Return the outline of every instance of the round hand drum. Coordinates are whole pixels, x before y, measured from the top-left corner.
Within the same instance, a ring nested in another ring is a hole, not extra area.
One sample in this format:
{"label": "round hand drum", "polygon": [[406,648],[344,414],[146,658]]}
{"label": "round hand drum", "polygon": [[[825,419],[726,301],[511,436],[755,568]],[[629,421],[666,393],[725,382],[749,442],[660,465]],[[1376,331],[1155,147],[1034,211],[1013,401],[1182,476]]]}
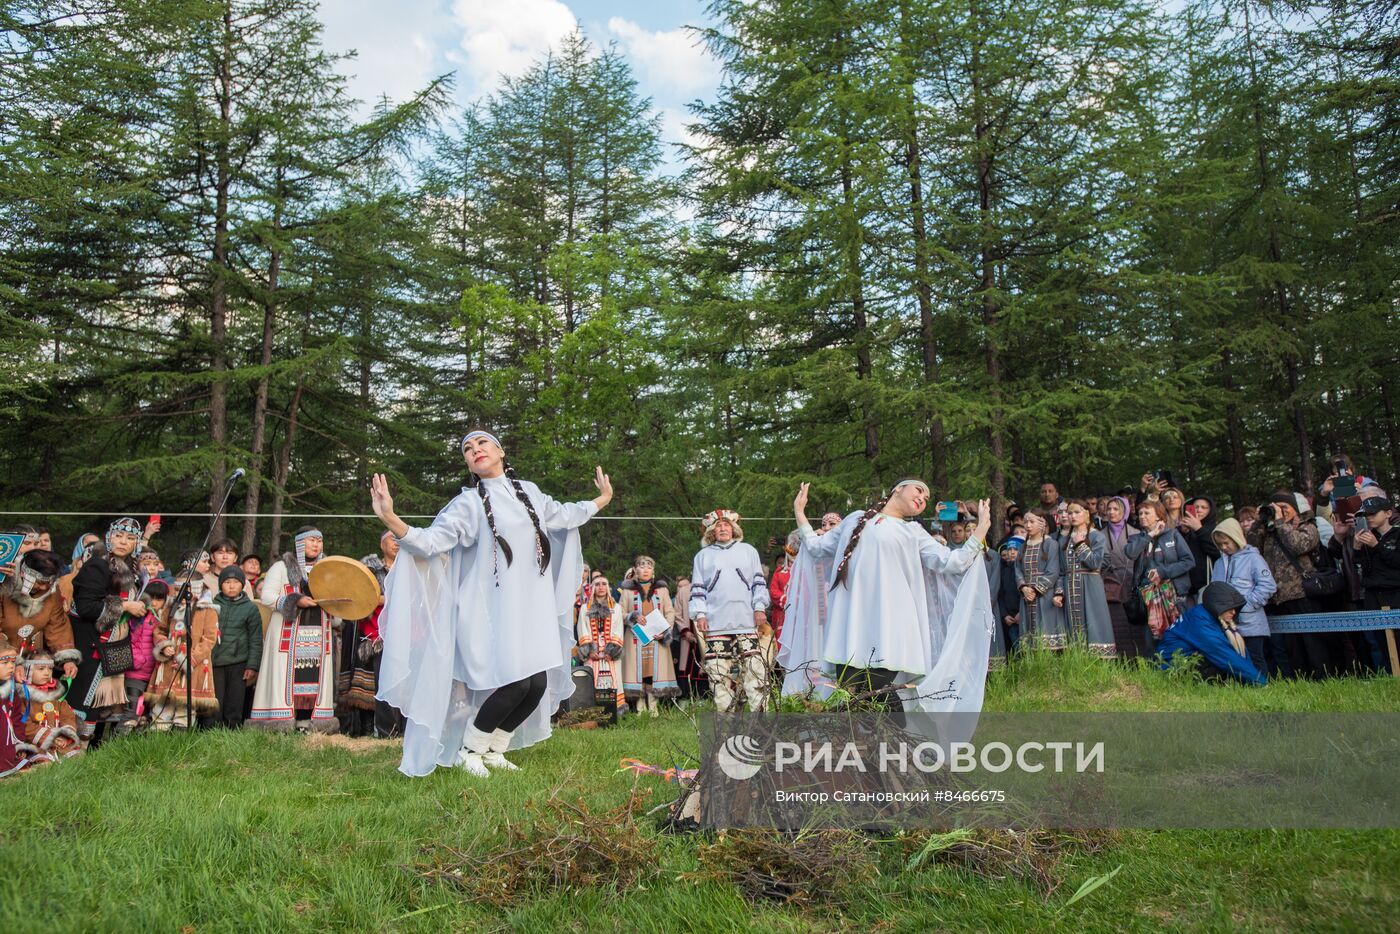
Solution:
{"label": "round hand drum", "polygon": [[309,572],[309,587],[316,602],[332,615],[347,620],[358,620],[370,617],[379,604],[381,592],[376,576],[362,563],[354,559],[341,556],[326,556],[316,563]]}

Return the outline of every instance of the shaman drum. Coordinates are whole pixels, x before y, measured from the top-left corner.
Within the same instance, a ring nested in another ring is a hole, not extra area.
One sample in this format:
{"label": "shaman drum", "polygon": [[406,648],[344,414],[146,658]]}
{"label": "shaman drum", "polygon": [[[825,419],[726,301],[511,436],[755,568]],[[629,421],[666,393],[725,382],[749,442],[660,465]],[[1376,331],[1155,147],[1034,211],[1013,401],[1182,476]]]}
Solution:
{"label": "shaman drum", "polygon": [[308,583],[313,597],[330,614],[345,620],[358,620],[370,617],[379,604],[381,593],[377,578],[364,564],[357,560],[341,556],[327,556],[318,561],[310,571]]}

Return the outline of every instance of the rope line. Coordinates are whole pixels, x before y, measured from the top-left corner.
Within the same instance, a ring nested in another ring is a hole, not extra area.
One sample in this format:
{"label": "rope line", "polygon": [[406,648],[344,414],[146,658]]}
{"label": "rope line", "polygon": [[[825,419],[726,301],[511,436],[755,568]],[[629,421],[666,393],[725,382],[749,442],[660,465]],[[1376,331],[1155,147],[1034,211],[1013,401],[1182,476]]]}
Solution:
{"label": "rope line", "polygon": [[[41,517],[101,517],[118,513],[104,513],[61,511],[10,511],[0,510],[0,516]],[[703,517],[667,516],[618,516],[596,515],[588,521],[669,521],[700,522]],[[282,519],[378,519],[374,514],[310,514],[280,513]],[[158,513],[164,518],[211,518],[213,513],[182,512],[178,513]],[[274,518],[279,514],[263,513],[224,513],[224,518]],[[741,521],[782,521],[795,522],[794,516],[780,517],[744,517]],[[434,519],[436,514],[421,515],[399,515],[400,519]]]}

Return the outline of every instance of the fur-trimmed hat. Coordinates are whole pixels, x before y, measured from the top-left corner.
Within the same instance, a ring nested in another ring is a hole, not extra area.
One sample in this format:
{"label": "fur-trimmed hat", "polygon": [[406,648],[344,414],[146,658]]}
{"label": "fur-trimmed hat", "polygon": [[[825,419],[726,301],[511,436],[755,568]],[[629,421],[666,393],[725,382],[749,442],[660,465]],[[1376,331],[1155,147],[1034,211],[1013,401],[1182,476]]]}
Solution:
{"label": "fur-trimmed hat", "polygon": [[734,531],[733,541],[743,541],[743,533],[740,514],[732,510],[724,509],[716,509],[706,515],[702,518],[702,544],[707,546],[715,543],[715,526],[720,520],[729,521]]}

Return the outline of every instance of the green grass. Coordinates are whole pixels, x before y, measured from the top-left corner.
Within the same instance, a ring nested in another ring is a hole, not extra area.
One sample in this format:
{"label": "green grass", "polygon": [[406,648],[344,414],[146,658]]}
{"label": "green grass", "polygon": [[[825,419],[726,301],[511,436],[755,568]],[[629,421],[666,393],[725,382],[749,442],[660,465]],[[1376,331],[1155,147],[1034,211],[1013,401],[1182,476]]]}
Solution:
{"label": "green grass", "polygon": [[[1059,887],[1048,896],[1029,883],[989,878],[934,862],[907,873],[900,842],[875,843],[879,868],[822,904],[799,907],[750,904],[726,883],[686,876],[698,870],[695,839],[662,835],[658,842],[664,882],[642,890],[534,891],[504,910],[467,902],[458,889],[422,878],[420,868],[435,843],[483,853],[501,841],[503,825],[532,819],[527,803],[559,795],[582,798],[593,811],[620,806],[634,785],[652,789],[651,803],[669,800],[675,786],[615,771],[624,755],[666,765],[697,744],[692,724],[678,713],[653,721],[631,719],[608,731],[562,731],[546,744],[511,756],[525,771],[479,781],[452,770],[412,781],[396,773],[397,748],[379,744],[367,752],[307,745],[301,738],[252,732],[133,736],[113,742],[91,754],[0,785],[0,914],[7,930],[119,931],[338,930],[397,931],[494,930],[712,931],[1151,930],[1168,923],[1204,930],[1395,930],[1400,916],[1400,832],[1127,832],[1101,853],[1072,852],[1057,868]],[[1187,673],[1134,670],[1075,656],[1035,659],[993,677],[986,707],[997,710],[1400,710],[1400,679],[1383,678],[1276,685],[1263,690],[1201,685]],[[1081,883],[1122,866],[1116,878],[1072,906],[1066,904]]]}

